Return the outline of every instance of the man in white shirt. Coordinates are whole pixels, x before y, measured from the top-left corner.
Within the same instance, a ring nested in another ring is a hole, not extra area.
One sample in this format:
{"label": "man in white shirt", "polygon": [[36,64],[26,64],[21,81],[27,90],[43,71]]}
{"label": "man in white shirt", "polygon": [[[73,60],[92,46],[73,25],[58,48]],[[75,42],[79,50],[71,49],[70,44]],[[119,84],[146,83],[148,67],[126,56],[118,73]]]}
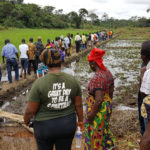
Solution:
{"label": "man in white shirt", "polygon": [[77,54],[80,50],[80,46],[81,38],[78,32],[77,35],[75,37],[76,50],[76,52]]}
{"label": "man in white shirt", "polygon": [[28,46],[29,45],[25,44],[25,39],[22,39],[22,43],[23,44],[19,45],[19,49],[21,54],[20,57],[21,61],[21,65],[22,69],[21,67],[21,73],[20,77],[22,77],[22,73],[24,70],[24,78],[26,78],[26,73],[28,65],[28,55],[27,57]]}
{"label": "man in white shirt", "polygon": [[68,56],[69,55],[70,41],[70,34],[68,32],[67,37],[64,38],[65,51],[65,55]]}

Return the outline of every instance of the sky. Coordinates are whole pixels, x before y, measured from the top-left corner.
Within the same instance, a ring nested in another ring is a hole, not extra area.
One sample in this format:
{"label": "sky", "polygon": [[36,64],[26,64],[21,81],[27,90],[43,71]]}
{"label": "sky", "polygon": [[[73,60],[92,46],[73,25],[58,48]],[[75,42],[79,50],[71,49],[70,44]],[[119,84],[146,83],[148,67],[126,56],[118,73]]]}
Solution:
{"label": "sky", "polygon": [[77,13],[80,8],[84,8],[88,10],[89,12],[93,12],[97,14],[99,17],[100,20],[102,16],[104,13],[107,13],[110,19],[110,17],[112,17],[116,19],[128,19],[132,17],[133,16],[143,17],[150,18],[150,11],[148,14],[146,10],[149,8],[150,8],[150,0],[24,0],[24,3],[33,3],[37,4],[42,7],[47,6],[52,6],[56,8],[56,10],[61,9],[63,9],[63,13],[68,13],[75,10]]}

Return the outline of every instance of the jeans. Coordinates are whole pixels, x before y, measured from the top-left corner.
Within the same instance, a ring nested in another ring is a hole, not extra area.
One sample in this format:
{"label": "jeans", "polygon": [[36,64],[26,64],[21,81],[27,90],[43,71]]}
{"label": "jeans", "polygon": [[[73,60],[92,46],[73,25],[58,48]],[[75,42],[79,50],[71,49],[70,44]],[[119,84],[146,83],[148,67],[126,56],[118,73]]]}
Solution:
{"label": "jeans", "polygon": [[74,113],[63,117],[42,121],[36,121],[33,123],[34,133],[36,140],[38,148],[38,150],[53,150],[53,147],[55,143],[56,150],[71,150],[72,140],[73,140],[76,129],[76,114]]}
{"label": "jeans", "polygon": [[21,58],[21,65],[23,69],[23,70],[27,70],[28,64],[28,59],[26,58]]}
{"label": "jeans", "polygon": [[145,124],[144,119],[141,115],[141,107],[143,100],[141,96],[140,92],[139,90],[138,97],[138,110],[139,118],[140,126],[141,134],[143,135],[145,131]]}
{"label": "jeans", "polygon": [[76,41],[76,52],[77,54],[80,50],[80,41]]}
{"label": "jeans", "polygon": [[31,72],[31,63],[33,66],[34,72],[36,75],[36,60],[28,60],[28,73],[30,76]]}
{"label": "jeans", "polygon": [[6,60],[6,64],[8,73],[8,79],[9,83],[12,83],[12,76],[11,71],[12,73],[12,66],[15,72],[15,80],[18,81],[19,79],[19,72],[17,60],[14,58],[10,58]]}

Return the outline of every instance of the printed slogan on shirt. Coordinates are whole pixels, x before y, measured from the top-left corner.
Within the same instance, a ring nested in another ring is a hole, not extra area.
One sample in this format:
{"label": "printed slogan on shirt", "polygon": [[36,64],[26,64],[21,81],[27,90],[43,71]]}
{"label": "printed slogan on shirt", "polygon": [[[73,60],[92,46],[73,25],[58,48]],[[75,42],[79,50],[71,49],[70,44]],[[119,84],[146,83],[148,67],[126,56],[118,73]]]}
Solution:
{"label": "printed slogan on shirt", "polygon": [[48,93],[48,98],[51,98],[51,102],[47,104],[48,109],[49,108],[56,109],[64,109],[71,105],[71,99],[69,98],[71,91],[71,89],[66,89],[65,83],[53,83],[53,90],[50,90]]}

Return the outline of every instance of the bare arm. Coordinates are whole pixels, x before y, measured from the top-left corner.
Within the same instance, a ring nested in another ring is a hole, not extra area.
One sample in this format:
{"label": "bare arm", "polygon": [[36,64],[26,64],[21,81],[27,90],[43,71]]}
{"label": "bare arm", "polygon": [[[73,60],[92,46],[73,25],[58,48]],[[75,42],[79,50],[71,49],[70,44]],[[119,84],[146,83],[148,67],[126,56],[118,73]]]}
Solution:
{"label": "bare arm", "polygon": [[76,96],[74,102],[76,111],[78,118],[78,127],[79,125],[82,131],[84,127],[83,120],[83,109],[82,100],[81,96]]}
{"label": "bare arm", "polygon": [[3,56],[2,55],[3,63],[5,63],[5,57]]}
{"label": "bare arm", "polygon": [[147,129],[146,130],[142,138],[140,145],[140,150],[150,150],[150,121],[148,121]]}
{"label": "bare arm", "polygon": [[96,91],[95,92],[95,101],[94,106],[92,110],[90,115],[88,116],[88,120],[90,124],[94,124],[93,123],[94,118],[99,110],[102,103],[104,99],[104,92],[102,90],[98,90]]}
{"label": "bare arm", "polygon": [[24,118],[24,122],[28,127],[29,120],[34,117],[34,116],[37,112],[39,108],[40,104],[41,103],[35,102],[29,102],[25,111]]}
{"label": "bare arm", "polygon": [[114,85],[113,83],[109,89],[109,95],[111,99],[113,98],[114,86]]}
{"label": "bare arm", "polygon": [[83,122],[83,109],[82,100],[81,96],[76,96],[75,99],[74,103],[75,105],[76,112],[78,117],[78,121],[81,122]]}

